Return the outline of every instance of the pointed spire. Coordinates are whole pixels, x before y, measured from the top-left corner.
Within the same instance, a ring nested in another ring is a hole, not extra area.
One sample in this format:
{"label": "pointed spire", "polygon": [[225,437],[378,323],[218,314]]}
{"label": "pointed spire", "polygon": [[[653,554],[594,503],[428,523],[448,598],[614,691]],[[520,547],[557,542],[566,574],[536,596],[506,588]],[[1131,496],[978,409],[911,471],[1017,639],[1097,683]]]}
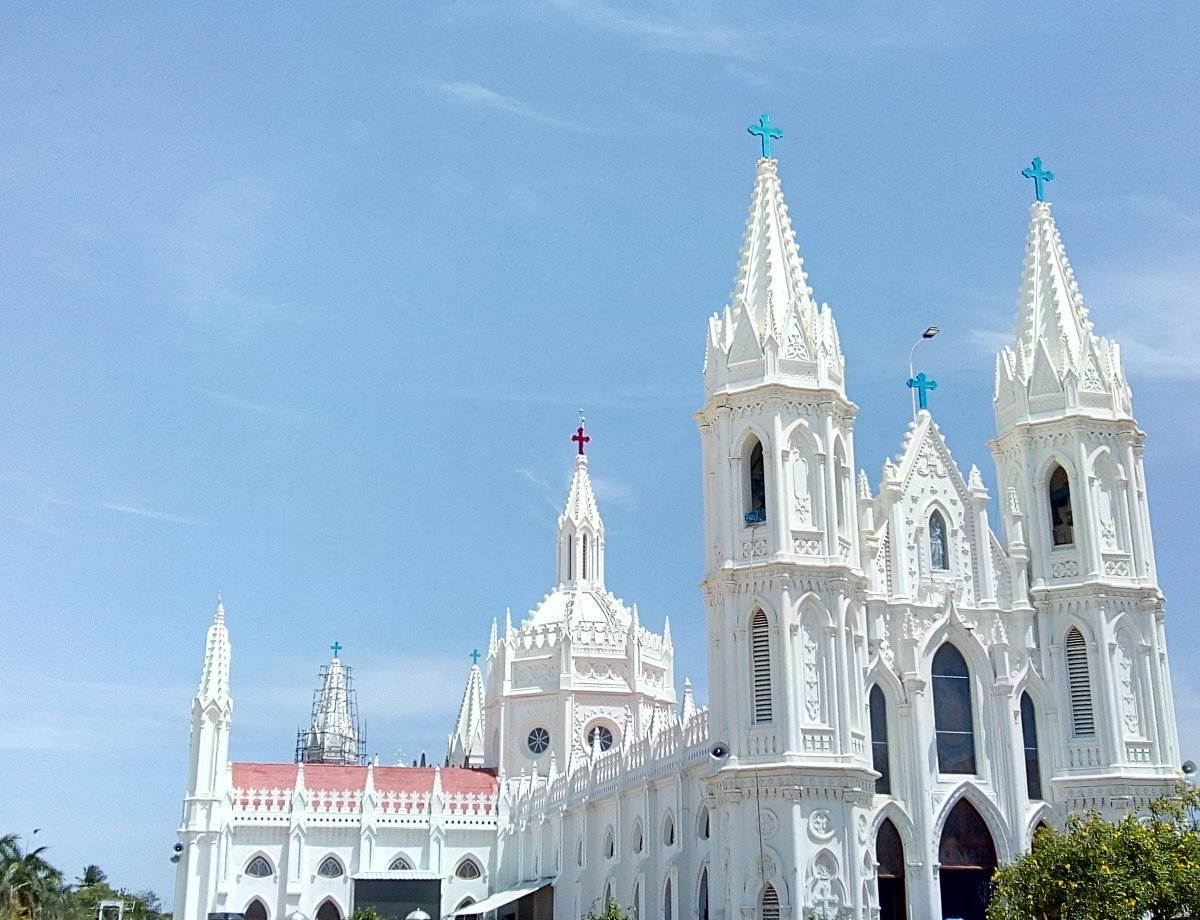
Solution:
{"label": "pointed spire", "polygon": [[230,699],[230,682],[231,646],[225,620],[225,611],[219,591],[213,622],[208,629],[206,637],[204,664],[197,694],[197,699],[205,703],[212,702],[223,704]]}
{"label": "pointed spire", "polygon": [[338,656],[341,646],[334,643],[334,656],[322,672],[322,687],[315,693],[310,728],[302,734],[297,754],[301,762],[329,764],[358,764],[363,760],[355,700],[350,671]]}
{"label": "pointed spire", "polygon": [[814,300],[782,191],[775,159],[760,159],[734,287],[724,315],[712,318],[706,360],[706,379],[712,389],[730,380],[729,366],[764,361],[759,375],[776,372],[794,386],[833,388],[841,392],[844,363],[830,309]]}
{"label": "pointed spire", "polygon": [[696,709],[693,694],[692,684],[689,678],[685,678],[684,683],[683,697],[681,709],[681,721],[685,726],[695,717]]}
{"label": "pointed spire", "polygon": [[604,529],[588,471],[588,458],[583,452],[583,434],[583,415],[576,438],[579,447],[564,509],[558,520],[557,549],[557,581],[559,585],[579,585],[602,586],[604,578]]}
{"label": "pointed spire", "polygon": [[461,704],[455,729],[448,739],[447,763],[452,766],[475,767],[483,766],[484,756],[484,694],[481,670],[477,664],[471,667]]}
{"label": "pointed spire", "polygon": [[[1033,202],[1019,295],[1015,342],[1001,351],[997,364],[996,402],[998,415],[1007,413],[1015,422],[1023,410],[1029,415],[1080,408],[1089,415],[1097,411],[1104,415],[1128,417],[1131,412],[1130,395],[1117,345],[1096,335],[1048,201]],[[1031,398],[1037,399],[1034,407],[1026,405]]]}

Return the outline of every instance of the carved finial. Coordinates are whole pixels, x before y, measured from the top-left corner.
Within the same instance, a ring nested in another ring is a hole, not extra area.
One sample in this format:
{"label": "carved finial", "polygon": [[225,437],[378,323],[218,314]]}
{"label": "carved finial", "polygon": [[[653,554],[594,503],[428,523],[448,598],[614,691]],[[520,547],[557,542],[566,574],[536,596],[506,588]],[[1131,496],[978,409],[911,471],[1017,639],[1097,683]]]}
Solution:
{"label": "carved finial", "polygon": [[859,498],[868,500],[872,498],[869,480],[865,470],[860,470],[858,479],[859,493]]}
{"label": "carved finial", "polygon": [[1015,487],[1009,487],[1007,491],[1007,496],[1010,515],[1017,517],[1023,514],[1020,503],[1018,493]]}

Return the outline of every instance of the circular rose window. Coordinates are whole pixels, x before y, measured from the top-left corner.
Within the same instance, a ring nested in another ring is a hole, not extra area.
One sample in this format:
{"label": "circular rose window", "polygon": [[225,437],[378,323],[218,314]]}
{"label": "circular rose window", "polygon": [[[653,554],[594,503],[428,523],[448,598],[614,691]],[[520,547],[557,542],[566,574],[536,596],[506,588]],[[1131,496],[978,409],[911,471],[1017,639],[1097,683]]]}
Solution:
{"label": "circular rose window", "polygon": [[549,733],[545,728],[537,727],[530,732],[527,739],[527,745],[530,751],[535,755],[540,754],[547,750],[550,744],[550,737]]}

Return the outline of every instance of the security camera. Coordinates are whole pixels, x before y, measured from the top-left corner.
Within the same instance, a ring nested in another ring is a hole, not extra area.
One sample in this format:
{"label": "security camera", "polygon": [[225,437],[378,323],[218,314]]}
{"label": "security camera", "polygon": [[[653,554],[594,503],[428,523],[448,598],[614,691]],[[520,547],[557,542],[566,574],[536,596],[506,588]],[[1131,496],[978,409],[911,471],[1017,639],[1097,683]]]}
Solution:
{"label": "security camera", "polygon": [[728,745],[723,742],[715,742],[710,749],[710,757],[715,760],[719,761],[724,760],[729,756],[730,752]]}
{"label": "security camera", "polygon": [[173,851],[177,854],[182,852],[184,848],[183,844],[179,842],[176,842],[173,847]]}
{"label": "security camera", "polygon": [[1189,760],[1182,763],[1182,770],[1184,774],[1191,775],[1195,773],[1197,769],[1196,762]]}

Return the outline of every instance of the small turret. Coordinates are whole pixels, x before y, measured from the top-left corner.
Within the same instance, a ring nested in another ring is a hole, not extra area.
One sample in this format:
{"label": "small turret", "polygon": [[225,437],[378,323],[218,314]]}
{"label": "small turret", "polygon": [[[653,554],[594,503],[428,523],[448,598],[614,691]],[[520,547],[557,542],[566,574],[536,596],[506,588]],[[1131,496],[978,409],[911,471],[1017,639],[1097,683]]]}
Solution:
{"label": "small turret", "polygon": [[482,673],[476,663],[470,670],[455,729],[448,737],[447,766],[478,767],[484,766],[484,695]]}

